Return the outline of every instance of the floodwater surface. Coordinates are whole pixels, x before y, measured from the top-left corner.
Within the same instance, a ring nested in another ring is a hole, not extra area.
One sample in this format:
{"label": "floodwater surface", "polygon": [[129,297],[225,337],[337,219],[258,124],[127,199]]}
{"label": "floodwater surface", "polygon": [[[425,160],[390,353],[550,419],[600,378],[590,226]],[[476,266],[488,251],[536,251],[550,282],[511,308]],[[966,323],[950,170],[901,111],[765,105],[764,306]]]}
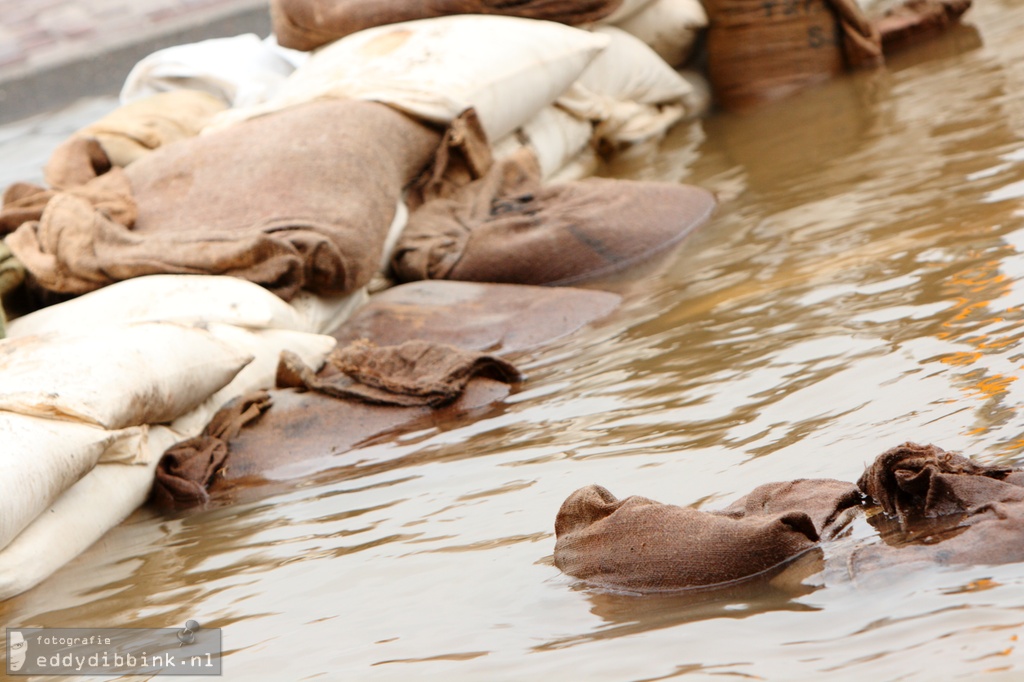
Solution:
{"label": "floodwater surface", "polygon": [[[554,519],[561,502],[578,487],[597,482],[621,498],[632,494],[708,509],[724,506],[761,483],[805,476],[855,480],[878,453],[905,441],[931,443],[993,463],[1024,464],[1024,125],[1024,4],[1017,0],[978,0],[959,29],[895,56],[881,71],[855,74],[746,115],[718,115],[674,129],[656,154],[638,152],[609,166],[610,175],[694,183],[716,190],[723,204],[713,221],[658,264],[594,286],[618,291],[626,301],[610,318],[516,360],[529,377],[506,401],[477,415],[389,438],[288,473],[294,482],[257,501],[164,518],[144,509],[38,588],[0,605],[0,624],[27,627],[177,627],[189,619],[223,630],[224,678],[235,680],[659,680],[666,679],[867,680],[1024,679],[1024,565],[906,568],[858,576],[819,570],[830,550],[806,556],[773,581],[718,593],[644,596],[610,593],[578,584],[553,566]],[[58,115],[0,129],[4,182],[31,178],[61,136],[113,105],[99,99]]]}

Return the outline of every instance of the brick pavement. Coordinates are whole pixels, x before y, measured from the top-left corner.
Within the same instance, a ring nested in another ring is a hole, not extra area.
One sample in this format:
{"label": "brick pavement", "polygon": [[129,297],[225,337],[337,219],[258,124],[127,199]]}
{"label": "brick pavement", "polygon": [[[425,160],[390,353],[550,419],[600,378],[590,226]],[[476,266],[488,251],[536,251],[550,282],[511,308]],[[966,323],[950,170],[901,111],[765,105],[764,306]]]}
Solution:
{"label": "brick pavement", "polygon": [[269,0],[0,0],[0,122],[11,120],[92,94],[109,94],[116,91],[130,67],[141,57],[163,47],[207,38],[253,31],[265,35],[269,30]]}

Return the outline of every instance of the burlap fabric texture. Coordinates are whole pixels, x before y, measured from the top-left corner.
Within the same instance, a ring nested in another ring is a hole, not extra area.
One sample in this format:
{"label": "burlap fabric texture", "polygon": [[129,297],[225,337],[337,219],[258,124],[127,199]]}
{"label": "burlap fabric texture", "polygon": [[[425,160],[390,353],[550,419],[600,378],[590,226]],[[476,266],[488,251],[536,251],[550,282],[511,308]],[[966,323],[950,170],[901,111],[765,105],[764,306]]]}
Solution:
{"label": "burlap fabric texture", "polygon": [[305,51],[311,50],[355,32],[378,26],[414,20],[459,14],[485,14],[520,17],[553,21],[570,25],[579,25],[593,22],[610,14],[620,6],[622,0],[521,0],[514,2],[502,0],[271,0],[271,15],[273,32],[282,46]]}
{"label": "burlap fabric texture", "polygon": [[906,443],[879,455],[856,484],[826,479],[806,479],[763,485],[724,510],[709,512],[669,505],[636,496],[620,500],[600,486],[588,486],[572,494],[563,504],[556,519],[555,564],[566,573],[599,586],[641,592],[665,591],[720,586],[762,574],[839,535],[856,513],[879,508],[868,520],[881,530],[880,535],[840,554],[853,572],[924,560],[942,564],[967,563],[995,564],[1024,561],[1024,472],[1002,467],[985,466],[937,447]]}

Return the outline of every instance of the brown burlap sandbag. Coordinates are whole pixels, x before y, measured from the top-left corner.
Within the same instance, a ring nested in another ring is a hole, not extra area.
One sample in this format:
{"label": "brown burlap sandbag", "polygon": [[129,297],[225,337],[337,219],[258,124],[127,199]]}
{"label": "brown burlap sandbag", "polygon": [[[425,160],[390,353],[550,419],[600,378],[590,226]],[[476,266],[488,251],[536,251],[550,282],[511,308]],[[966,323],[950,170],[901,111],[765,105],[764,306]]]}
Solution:
{"label": "brown burlap sandbag", "polygon": [[784,97],[812,84],[823,82],[843,72],[847,66],[879,65],[882,60],[881,39],[877,30],[867,19],[852,0],[710,0],[705,5],[708,12],[707,51],[709,78],[716,102],[725,109],[741,110],[763,102]]}
{"label": "brown burlap sandbag", "polygon": [[[567,574],[604,587],[646,592],[712,587],[759,575],[816,546],[825,527],[817,525],[838,517],[841,511],[859,501],[855,486],[837,481],[795,481],[800,490],[794,494],[791,484],[774,484],[758,489],[722,512],[707,512],[665,504],[635,496],[620,500],[600,486],[592,485],[574,492],[562,505],[555,522],[556,541],[554,564]],[[814,490],[813,503],[800,510],[799,500]]]}
{"label": "brown burlap sandbag", "polygon": [[304,388],[342,399],[353,399],[382,405],[439,407],[455,400],[472,378],[480,376],[510,383],[521,381],[523,377],[512,364],[495,356],[473,351],[466,351],[449,345],[417,340],[407,341],[397,346],[379,346],[362,339],[331,353],[324,368],[317,374],[294,354],[287,351],[282,352],[278,367],[276,383],[279,388]]}
{"label": "brown burlap sandbag", "polygon": [[539,169],[532,154],[517,154],[494,165],[484,177],[463,187],[449,198],[430,201],[414,211],[392,257],[392,269],[399,280],[441,279],[543,285],[564,285],[610,274],[641,262],[674,245],[710,219],[716,205],[714,195],[701,188],[681,184],[594,178],[569,183],[541,185]]}
{"label": "brown burlap sandbag", "polygon": [[586,24],[609,15],[621,4],[620,0],[465,0],[271,0],[271,15],[273,32],[281,46],[308,51],[356,32],[377,26],[428,18],[459,14],[486,14],[521,17],[553,21],[570,25]]}
{"label": "brown burlap sandbag", "polygon": [[[158,94],[121,106],[106,116],[78,131],[53,152],[44,170],[44,178],[51,187],[62,189],[81,184],[83,169],[96,168],[98,156],[94,147],[87,142],[94,141],[103,152],[101,161],[114,166],[125,167],[152,151],[167,144],[197,135],[215,114],[225,109],[227,105],[220,99],[206,92],[183,89]],[[105,171],[96,169],[96,175]]]}
{"label": "brown burlap sandbag", "polygon": [[960,18],[971,6],[971,0],[909,0],[903,4],[888,10],[880,17],[873,19],[881,35],[883,47],[886,54],[918,41],[932,36],[945,30],[957,22]]}
{"label": "brown burlap sandbag", "polygon": [[302,105],[219,131],[166,145],[123,169],[139,212],[132,229],[77,201],[49,202],[39,221],[25,223],[7,238],[10,247],[44,289],[67,293],[83,293],[129,277],[162,273],[234,275],[260,284],[287,300],[301,289],[326,294],[346,293],[366,284],[378,269],[385,238],[404,188],[429,161],[441,139],[440,133],[382,104],[349,100],[324,100]]}

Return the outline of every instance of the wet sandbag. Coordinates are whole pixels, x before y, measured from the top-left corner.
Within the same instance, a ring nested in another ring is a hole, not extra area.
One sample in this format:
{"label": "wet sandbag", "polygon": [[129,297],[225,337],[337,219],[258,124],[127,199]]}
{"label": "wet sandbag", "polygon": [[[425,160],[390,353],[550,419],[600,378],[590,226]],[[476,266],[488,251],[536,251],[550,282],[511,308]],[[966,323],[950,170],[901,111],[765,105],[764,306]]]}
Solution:
{"label": "wet sandbag", "polygon": [[[620,500],[602,486],[592,485],[576,491],[562,504],[555,521],[556,542],[553,561],[564,573],[598,586],[641,592],[649,592],[714,587],[756,576],[782,564],[817,546],[829,520],[838,518],[842,510],[860,501],[853,484],[827,480],[799,482],[795,492],[790,485],[770,484],[720,512],[707,512],[666,504],[636,496]],[[800,501],[811,497],[810,509],[802,508]]]}
{"label": "wet sandbag", "polygon": [[129,464],[135,461],[139,453],[140,439],[145,439],[145,431],[137,428],[111,431],[79,423],[48,419],[0,411],[0,548],[4,547],[62,494],[90,471],[101,461],[123,461]]}
{"label": "wet sandbag", "polygon": [[582,25],[607,17],[620,7],[622,0],[521,0],[517,2],[500,2],[496,0],[271,0],[272,30],[281,45],[289,48],[308,51],[360,31],[380,26],[414,20],[464,14],[500,15],[552,21],[570,25]]}
{"label": "wet sandbag", "polygon": [[182,437],[166,427],[155,426],[148,428],[142,465],[100,463],[61,495],[0,552],[0,601],[32,588],[101,538],[105,533],[125,519],[144,502],[151,487],[155,468],[162,452]]}
{"label": "wet sandbag", "polygon": [[853,0],[811,0],[795,3],[784,0],[709,0],[705,4],[709,17],[707,36],[707,62],[709,78],[716,102],[727,110],[743,110],[767,101],[782,98],[808,86],[823,82],[845,71],[846,67],[880,64],[882,58],[881,37]]}
{"label": "wet sandbag", "polygon": [[191,410],[231,381],[253,357],[237,351],[204,330],[167,323],[138,323],[120,326],[101,327],[91,333],[50,334],[6,339],[0,342],[0,409],[28,415],[69,420],[115,430],[136,425],[167,422]]}
{"label": "wet sandbag", "polygon": [[211,123],[212,128],[233,125],[238,121],[325,97],[361,99],[385,103],[416,118],[446,126],[470,109],[474,109],[488,140],[495,141],[517,128],[556,98],[580,75],[591,59],[607,45],[607,37],[556,23],[501,16],[460,15],[406,22],[360,31],[324,47],[293,73],[274,96],[263,105],[224,112]]}
{"label": "wet sandbag", "polygon": [[348,100],[331,100],[311,103],[163,147],[124,169],[138,213],[133,225],[117,223],[79,197],[63,194],[49,200],[39,221],[24,224],[6,240],[40,286],[51,291],[80,294],[117,281],[150,274],[225,274],[253,281],[287,300],[303,289],[328,295],[352,292],[367,283],[378,270],[384,242],[404,186],[425,166],[439,144],[440,134],[382,104]]}
{"label": "wet sandbag", "polygon": [[558,288],[434,280],[403,284],[381,292],[334,333],[341,347],[362,339],[370,339],[382,346],[396,345],[415,339],[444,343],[468,350],[487,350],[494,353],[510,353],[531,349],[571,333],[588,323],[608,315],[622,300],[617,294],[563,287]]}
{"label": "wet sandbag", "polygon": [[379,346],[365,339],[335,350],[330,356],[324,369],[318,373],[292,353],[283,352],[278,366],[276,383],[279,388],[303,388],[341,399],[359,400],[381,405],[439,407],[450,403],[458,397],[472,378],[480,376],[510,383],[520,381],[523,377],[512,364],[496,356],[475,351],[466,351],[450,345],[418,340],[407,341],[397,346]]}
{"label": "wet sandbag", "polygon": [[177,90],[172,92],[160,93],[120,107],[109,114],[77,131],[70,138],[55,149],[44,170],[45,181],[53,188],[64,188],[77,185],[83,168],[87,165],[97,166],[96,151],[80,141],[89,139],[96,140],[109,166],[126,167],[154,150],[172,142],[195,137],[214,115],[227,107],[222,101],[210,94],[193,90]]}
{"label": "wet sandbag", "polygon": [[320,393],[281,389],[249,394],[226,406],[211,422],[210,427],[199,437],[177,444],[167,452],[160,464],[150,500],[158,508],[169,510],[205,505],[213,497],[228,501],[244,489],[266,486],[271,479],[282,480],[303,475],[303,464],[338,456],[375,438],[413,428],[422,428],[437,420],[453,419],[507,397],[509,390],[508,384],[485,378],[473,378],[455,402],[439,409],[423,406],[401,407],[373,404],[357,400],[341,400]]}
{"label": "wet sandbag", "polygon": [[431,200],[412,213],[391,265],[398,280],[440,279],[542,285],[566,285],[608,275],[646,260],[680,242],[688,234],[709,221],[716,206],[714,195],[701,188],[684,184],[591,178],[569,183],[542,185],[534,157],[515,155],[495,165],[485,177],[466,186],[449,199]]}
{"label": "wet sandbag", "polygon": [[971,0],[910,0],[885,10],[876,16],[868,13],[881,35],[883,51],[887,54],[940,33],[959,21],[961,17],[972,5]]}

